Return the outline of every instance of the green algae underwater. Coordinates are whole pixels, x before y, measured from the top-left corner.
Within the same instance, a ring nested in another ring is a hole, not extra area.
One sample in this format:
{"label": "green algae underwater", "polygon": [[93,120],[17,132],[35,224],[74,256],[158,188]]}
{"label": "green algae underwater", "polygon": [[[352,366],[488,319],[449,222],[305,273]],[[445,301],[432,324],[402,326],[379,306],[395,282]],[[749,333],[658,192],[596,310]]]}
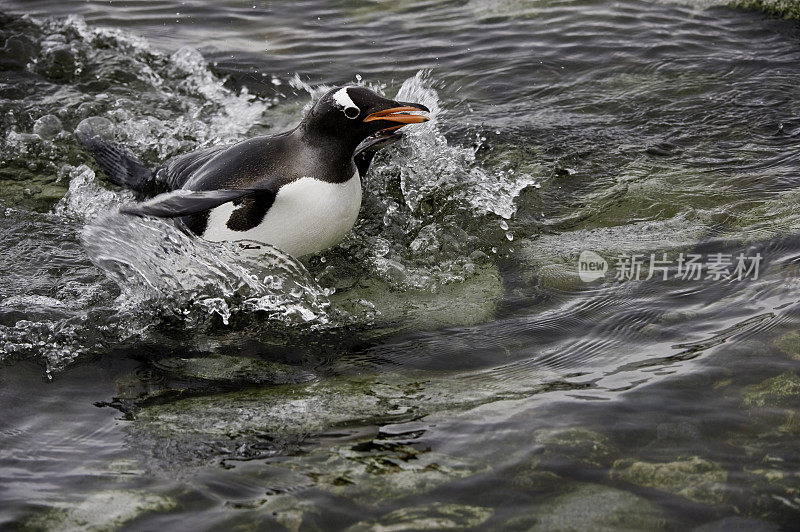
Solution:
{"label": "green algae underwater", "polygon": [[[27,530],[450,530],[793,530],[800,517],[800,216],[800,31],[797,2],[686,2],[488,1],[274,2],[24,2],[11,0],[0,17],[0,263],[0,528]],[[115,212],[134,196],[106,183],[73,132],[91,126],[150,164],[195,149],[289,129],[326,87],[351,82],[430,107],[433,119],[379,154],[367,178],[360,221],[341,245],[300,262],[274,249],[257,259],[239,256],[235,248],[190,238],[171,222],[130,218]],[[757,276],[680,278],[677,257],[762,256]],[[604,277],[586,283],[579,274],[579,256],[590,250],[612,265]],[[638,254],[644,260],[641,279],[615,280],[614,262]],[[667,277],[647,275],[648,264],[663,257],[672,261]]]}

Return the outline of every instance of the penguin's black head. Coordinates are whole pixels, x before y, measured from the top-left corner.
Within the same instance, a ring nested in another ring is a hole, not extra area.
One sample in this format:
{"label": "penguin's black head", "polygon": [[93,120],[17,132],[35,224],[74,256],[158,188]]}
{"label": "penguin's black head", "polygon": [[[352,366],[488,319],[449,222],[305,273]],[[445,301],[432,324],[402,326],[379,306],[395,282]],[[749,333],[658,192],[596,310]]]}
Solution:
{"label": "penguin's black head", "polygon": [[369,137],[388,137],[393,131],[406,125],[428,121],[428,117],[409,113],[422,111],[429,112],[428,108],[421,104],[396,101],[382,97],[367,88],[355,86],[333,88],[318,100],[301,124],[304,134],[313,137],[339,143],[348,149],[355,150],[360,143]]}

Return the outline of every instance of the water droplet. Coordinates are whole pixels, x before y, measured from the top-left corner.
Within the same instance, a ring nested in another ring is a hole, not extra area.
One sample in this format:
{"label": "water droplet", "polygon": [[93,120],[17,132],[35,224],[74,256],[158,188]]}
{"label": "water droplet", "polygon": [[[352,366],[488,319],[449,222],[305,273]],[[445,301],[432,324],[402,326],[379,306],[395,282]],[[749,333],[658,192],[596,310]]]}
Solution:
{"label": "water droplet", "polygon": [[383,257],[387,255],[390,250],[390,245],[388,241],[382,238],[377,238],[374,245],[374,251],[375,255],[379,257]]}
{"label": "water droplet", "polygon": [[497,249],[496,247],[492,247],[491,250],[492,253],[495,254],[497,253]]}
{"label": "water droplet", "polygon": [[62,122],[54,115],[45,115],[36,120],[33,126],[33,132],[43,138],[51,138],[57,135],[62,129]]}
{"label": "water droplet", "polygon": [[325,263],[327,259],[323,256],[324,257],[320,257],[320,259],[319,259],[321,263]]}
{"label": "water droplet", "polygon": [[506,237],[509,241],[513,241],[514,237],[512,231],[511,233],[510,231],[506,233]]}
{"label": "water droplet", "polygon": [[502,220],[501,219],[500,226],[504,231],[507,231],[509,227],[506,221],[507,220]]}
{"label": "water droplet", "polygon": [[359,82],[363,81],[362,80],[362,76],[360,74],[356,74],[355,77],[355,79]]}

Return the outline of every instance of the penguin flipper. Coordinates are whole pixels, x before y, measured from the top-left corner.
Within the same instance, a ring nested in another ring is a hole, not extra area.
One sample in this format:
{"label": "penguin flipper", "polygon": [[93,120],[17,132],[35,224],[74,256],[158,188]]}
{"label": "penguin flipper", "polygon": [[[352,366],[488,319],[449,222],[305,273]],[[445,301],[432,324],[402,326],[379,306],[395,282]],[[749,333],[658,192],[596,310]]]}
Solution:
{"label": "penguin flipper", "polygon": [[154,174],[129,152],[120,146],[108,142],[92,131],[84,134],[79,134],[78,138],[94,158],[98,165],[112,183],[143,193],[149,192],[153,184]]}
{"label": "penguin flipper", "polygon": [[192,177],[197,170],[209,161],[216,155],[226,150],[230,146],[216,146],[198,150],[171,158],[158,168],[156,170],[155,179],[162,188],[161,192],[171,190],[176,190],[182,188],[187,181]]}
{"label": "penguin flipper", "polygon": [[273,200],[276,193],[265,189],[221,189],[205,191],[196,191],[181,189],[160,195],[150,200],[121,208],[121,213],[139,216],[151,216],[165,218],[172,218],[186,216],[208,210],[229,202],[251,196],[258,196]]}

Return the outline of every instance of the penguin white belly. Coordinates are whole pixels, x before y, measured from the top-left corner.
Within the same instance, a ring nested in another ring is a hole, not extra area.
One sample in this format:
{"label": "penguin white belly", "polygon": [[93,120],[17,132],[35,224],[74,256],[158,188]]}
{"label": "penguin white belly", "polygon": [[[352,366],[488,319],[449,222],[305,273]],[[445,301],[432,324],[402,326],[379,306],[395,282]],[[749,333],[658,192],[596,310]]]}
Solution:
{"label": "penguin white belly", "polygon": [[201,237],[211,241],[254,241],[270,244],[296,257],[312,254],[338,244],[353,227],[360,211],[362,193],[360,177],[357,172],[346,183],[332,183],[309,177],[304,177],[283,186],[279,190],[270,208],[259,225],[246,231],[234,231],[228,228],[227,223],[237,206],[230,202],[211,210],[206,229]]}

